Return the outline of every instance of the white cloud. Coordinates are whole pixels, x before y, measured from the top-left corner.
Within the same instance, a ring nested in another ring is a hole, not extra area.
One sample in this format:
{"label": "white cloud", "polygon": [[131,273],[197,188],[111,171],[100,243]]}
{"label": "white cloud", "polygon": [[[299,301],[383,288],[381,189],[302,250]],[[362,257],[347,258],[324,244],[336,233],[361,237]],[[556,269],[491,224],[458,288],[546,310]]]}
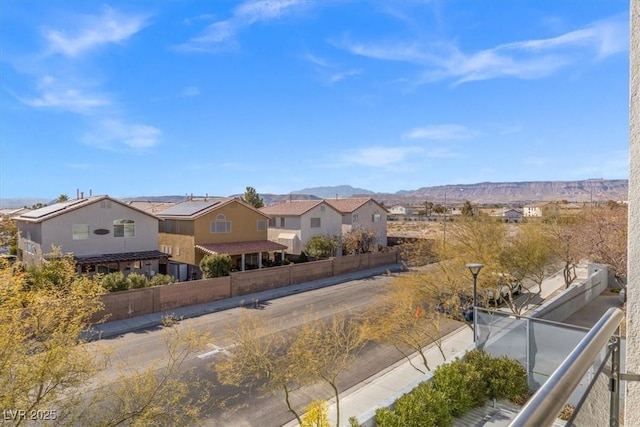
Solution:
{"label": "white cloud", "polygon": [[404,135],[406,138],[415,139],[423,139],[439,141],[452,140],[467,139],[476,137],[480,135],[480,132],[461,125],[451,124],[445,124],[443,125],[431,125],[412,129]]}
{"label": "white cloud", "polygon": [[69,20],[73,25],[71,29],[64,30],[52,29],[44,30],[43,34],[51,51],[70,57],[74,57],[106,44],[113,43],[121,43],[139,31],[145,26],[147,17],[142,15],[127,15],[105,6],[103,13],[99,15],[86,15]]}
{"label": "white cloud", "polygon": [[52,76],[48,75],[41,78],[36,86],[40,96],[32,98],[19,98],[24,104],[38,108],[55,108],[74,112],[80,114],[86,114],[94,110],[99,107],[109,106],[110,102],[106,97],[95,94],[88,94],[78,82],[78,87],[72,87],[66,82],[61,82]]}
{"label": "white cloud", "polygon": [[242,30],[258,22],[265,22],[275,20],[284,16],[300,7],[308,6],[310,3],[300,0],[252,0],[244,3],[238,6],[233,10],[232,15],[229,19],[215,22],[209,25],[197,36],[180,45],[176,46],[177,50],[192,51],[214,52],[224,48],[227,48],[229,44],[233,45],[236,34]]}
{"label": "white cloud", "polygon": [[106,150],[119,151],[123,149],[143,150],[151,148],[158,144],[161,131],[157,128],[149,125],[124,123],[118,119],[108,119],[102,121],[96,129],[89,133],[85,134],[84,141],[87,145]]}
{"label": "white cloud", "polygon": [[473,81],[505,77],[524,79],[536,79],[546,77],[569,65],[592,61],[595,53],[595,59],[599,60],[627,50],[628,40],[628,16],[615,16],[608,19],[596,22],[586,27],[553,37],[505,43],[489,48],[472,52],[464,52],[455,43],[445,42],[432,43],[426,46],[410,42],[369,44],[353,42],[347,39],[334,44],[354,54],[382,60],[408,62],[424,68],[419,84],[445,79],[454,79],[457,84]]}
{"label": "white cloud", "polygon": [[349,151],[343,154],[340,159],[342,164],[354,164],[372,167],[387,167],[405,161],[413,154],[421,153],[425,150],[419,147],[389,147],[376,146],[372,147],[367,147],[355,150]]}
{"label": "white cloud", "polygon": [[179,96],[186,97],[192,97],[197,96],[201,94],[201,92],[199,88],[195,86],[188,86],[184,88],[179,92]]}

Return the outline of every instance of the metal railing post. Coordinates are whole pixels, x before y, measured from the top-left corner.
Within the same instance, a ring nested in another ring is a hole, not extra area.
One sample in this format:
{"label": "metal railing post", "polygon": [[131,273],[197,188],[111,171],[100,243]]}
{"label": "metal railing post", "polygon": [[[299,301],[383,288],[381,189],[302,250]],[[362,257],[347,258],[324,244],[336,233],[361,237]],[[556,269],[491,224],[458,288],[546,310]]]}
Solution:
{"label": "metal railing post", "polygon": [[618,427],[620,418],[620,338],[617,336],[612,336],[608,347],[611,351],[611,363],[610,386],[610,427]]}

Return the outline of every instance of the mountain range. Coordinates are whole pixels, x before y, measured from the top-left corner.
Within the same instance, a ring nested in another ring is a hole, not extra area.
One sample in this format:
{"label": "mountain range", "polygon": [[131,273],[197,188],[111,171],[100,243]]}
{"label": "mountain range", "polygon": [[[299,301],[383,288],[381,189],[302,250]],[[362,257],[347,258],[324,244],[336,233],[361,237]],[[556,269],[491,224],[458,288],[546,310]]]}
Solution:
{"label": "mountain range", "polygon": [[[420,204],[426,201],[437,203],[447,202],[452,203],[468,201],[481,204],[492,203],[512,205],[522,205],[533,202],[561,200],[580,202],[616,200],[621,201],[627,200],[628,188],[628,180],[590,179],[588,180],[558,181],[504,182],[495,183],[489,182],[470,184],[448,185],[419,188],[415,190],[404,190],[393,193],[381,193],[348,185],[314,187],[293,191],[288,194],[260,194],[266,205],[288,200],[300,200],[342,198],[361,196],[372,197],[388,206],[395,204]],[[0,208],[15,208],[42,203],[49,204],[51,200],[34,198],[8,199],[0,198]],[[137,200],[178,202],[186,199],[184,195],[169,195],[165,196],[145,196],[122,198],[126,201]],[[242,197],[241,193],[233,196]]]}

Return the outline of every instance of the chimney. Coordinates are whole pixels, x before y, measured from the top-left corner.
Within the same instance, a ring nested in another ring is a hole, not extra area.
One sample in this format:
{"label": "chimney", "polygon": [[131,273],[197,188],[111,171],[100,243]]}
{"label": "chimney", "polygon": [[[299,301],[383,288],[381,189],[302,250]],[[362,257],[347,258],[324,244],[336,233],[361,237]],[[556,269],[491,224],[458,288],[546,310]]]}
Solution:
{"label": "chimney", "polygon": [[77,189],[76,199],[79,199],[80,197],[80,191],[81,190]]}
{"label": "chimney", "polygon": [[83,199],[84,199],[84,192],[80,192],[80,198]]}
{"label": "chimney", "polygon": [[89,197],[92,197],[92,189],[90,189],[89,193]]}

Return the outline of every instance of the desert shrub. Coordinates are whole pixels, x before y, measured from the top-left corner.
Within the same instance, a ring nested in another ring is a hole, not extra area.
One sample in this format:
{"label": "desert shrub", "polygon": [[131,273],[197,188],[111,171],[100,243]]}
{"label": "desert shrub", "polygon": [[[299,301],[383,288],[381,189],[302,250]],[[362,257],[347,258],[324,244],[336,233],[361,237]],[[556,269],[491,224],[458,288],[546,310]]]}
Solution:
{"label": "desert shrub", "polygon": [[150,282],[150,286],[154,286],[167,285],[173,283],[174,279],[169,275],[159,274],[157,274],[151,278]]}
{"label": "desert shrub", "polygon": [[433,385],[435,389],[440,391],[445,395],[446,401],[446,405],[453,416],[458,417],[464,415],[470,408],[482,406],[486,401],[487,397],[487,386],[482,373],[474,369],[473,365],[465,362],[457,358],[455,361],[450,363],[439,366],[434,373],[433,380]]}
{"label": "desert shrub", "polygon": [[111,292],[122,291],[128,289],[128,282],[123,273],[119,271],[111,273],[105,275],[101,278],[100,283],[107,291]]}
{"label": "desert shrub", "polygon": [[203,274],[203,278],[212,278],[225,276],[229,275],[233,267],[231,257],[227,254],[212,254],[214,255],[209,255],[203,258],[200,263],[200,268]]}
{"label": "desert shrub", "polygon": [[509,399],[515,402],[522,396],[528,395],[529,390],[528,388],[527,375],[525,368],[516,360],[510,359],[506,357],[493,358],[489,366],[488,373],[486,377],[489,387],[489,398],[496,399]]}
{"label": "desert shrub", "polygon": [[380,427],[442,427],[451,426],[453,422],[453,418],[447,406],[447,402],[443,393],[435,389],[431,383],[425,382],[419,384],[416,388],[409,393],[405,394],[397,400],[393,411],[386,409],[381,409],[376,412],[376,425]]}
{"label": "desert shrub", "polygon": [[467,363],[471,364],[475,370],[479,371],[483,377],[487,388],[486,394],[489,399],[517,399],[521,396],[527,395],[528,391],[527,376],[526,371],[522,365],[517,361],[506,357],[493,357],[484,350],[476,349],[469,352],[464,356],[463,360]]}
{"label": "desert shrub", "polygon": [[132,273],[128,275],[127,279],[128,285],[128,289],[137,289],[146,287],[149,283],[146,277],[137,273]]}

